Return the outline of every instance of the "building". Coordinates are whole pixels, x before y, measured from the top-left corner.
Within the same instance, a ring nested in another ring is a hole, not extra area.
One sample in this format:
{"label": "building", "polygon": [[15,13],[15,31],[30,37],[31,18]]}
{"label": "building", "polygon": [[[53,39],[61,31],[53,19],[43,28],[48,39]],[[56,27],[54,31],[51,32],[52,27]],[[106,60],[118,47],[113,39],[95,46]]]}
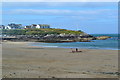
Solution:
{"label": "building", "polygon": [[31,29],[38,28],[39,29],[40,28],[45,29],[46,28],[50,28],[50,25],[44,24],[33,24],[29,26],[25,26],[26,29]]}
{"label": "building", "polygon": [[13,23],[9,24],[8,23],[7,29],[22,29],[22,24],[18,24]]}
{"label": "building", "polygon": [[35,29],[37,25],[35,24],[33,24],[31,25],[26,26],[23,28],[28,29]]}
{"label": "building", "polygon": [[25,29],[23,28],[28,29],[34,29],[38,28],[39,29],[43,29],[50,28],[50,25],[44,24],[34,24],[23,27],[22,28],[22,24],[18,24],[13,23],[9,24],[7,25],[9,26],[0,25],[0,29]]}
{"label": "building", "polygon": [[39,25],[35,24],[33,24],[32,23],[31,28],[39,28]]}
{"label": "building", "polygon": [[31,29],[31,26],[26,26],[23,28],[27,29]]}
{"label": "building", "polygon": [[37,24],[41,27],[39,28],[50,28],[50,25],[44,24]]}
{"label": "building", "polygon": [[5,29],[6,27],[4,25],[0,25],[0,29]]}

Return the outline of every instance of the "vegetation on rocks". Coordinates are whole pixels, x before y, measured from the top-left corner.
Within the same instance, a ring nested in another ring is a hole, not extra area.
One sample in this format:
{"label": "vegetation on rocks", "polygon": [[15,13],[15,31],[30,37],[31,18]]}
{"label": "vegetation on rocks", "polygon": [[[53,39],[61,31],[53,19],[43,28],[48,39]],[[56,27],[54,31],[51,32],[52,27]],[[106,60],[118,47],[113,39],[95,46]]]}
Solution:
{"label": "vegetation on rocks", "polygon": [[53,43],[60,42],[90,42],[92,40],[103,40],[111,37],[105,36],[95,37],[85,33],[82,31],[81,30],[77,31],[62,29],[58,29],[50,28],[48,29],[18,29],[2,30],[2,34],[5,35],[10,36],[8,37],[3,37],[2,40],[6,40],[17,41],[32,41],[37,42],[35,41],[40,42],[55,42]]}
{"label": "vegetation on rocks", "polygon": [[85,32],[80,31],[76,31],[63,29],[57,29],[51,28],[49,29],[17,29],[13,30],[15,29],[11,30],[5,30],[7,29],[3,30],[2,29],[2,34],[11,35],[41,35],[54,34],[73,34],[78,35]]}

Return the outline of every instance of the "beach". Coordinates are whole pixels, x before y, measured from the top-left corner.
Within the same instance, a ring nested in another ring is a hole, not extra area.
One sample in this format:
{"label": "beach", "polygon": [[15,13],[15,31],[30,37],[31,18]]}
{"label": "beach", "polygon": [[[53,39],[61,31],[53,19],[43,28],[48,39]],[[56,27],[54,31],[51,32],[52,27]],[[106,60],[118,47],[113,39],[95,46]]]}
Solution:
{"label": "beach", "polygon": [[2,77],[5,78],[116,78],[118,77],[117,73],[118,71],[118,50],[108,50],[90,49],[78,49],[82,51],[83,52],[76,53],[72,53],[70,48],[52,48],[44,47],[30,46],[29,44],[33,42],[3,42],[2,45]]}

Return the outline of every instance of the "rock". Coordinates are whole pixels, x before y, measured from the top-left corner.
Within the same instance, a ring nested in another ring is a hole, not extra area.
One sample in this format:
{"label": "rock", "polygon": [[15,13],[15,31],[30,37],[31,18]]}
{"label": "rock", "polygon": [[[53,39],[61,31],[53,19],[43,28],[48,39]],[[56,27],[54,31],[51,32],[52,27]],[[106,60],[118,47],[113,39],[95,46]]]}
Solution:
{"label": "rock", "polygon": [[15,74],[17,73],[12,73]]}
{"label": "rock", "polygon": [[97,39],[95,40],[104,40],[112,37],[108,36],[100,36],[95,38]]}
{"label": "rock", "polygon": [[54,76],[51,78],[56,78]]}
{"label": "rock", "polygon": [[17,36],[13,39],[9,38],[4,38],[3,40],[18,41],[24,41],[39,42],[54,43],[71,42],[91,42],[91,40],[95,40],[96,38],[88,34],[79,34],[81,35],[75,34],[49,34],[45,35],[21,35]]}
{"label": "rock", "polygon": [[79,42],[91,42],[92,39],[93,41],[93,38],[81,38],[80,37]]}

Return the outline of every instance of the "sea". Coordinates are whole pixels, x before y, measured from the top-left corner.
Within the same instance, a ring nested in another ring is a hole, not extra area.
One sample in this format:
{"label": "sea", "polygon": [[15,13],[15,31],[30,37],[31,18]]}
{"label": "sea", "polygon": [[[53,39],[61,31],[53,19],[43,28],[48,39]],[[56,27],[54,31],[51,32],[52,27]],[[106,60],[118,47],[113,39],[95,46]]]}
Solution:
{"label": "sea", "polygon": [[72,48],[87,49],[100,49],[115,50],[120,50],[119,44],[120,38],[119,36],[120,34],[119,35],[117,34],[90,34],[96,37],[99,36],[108,36],[113,37],[105,40],[94,40],[91,42],[76,42],[62,43],[42,43],[36,42],[38,43],[33,43],[30,45],[35,46],[46,47],[61,48]]}

